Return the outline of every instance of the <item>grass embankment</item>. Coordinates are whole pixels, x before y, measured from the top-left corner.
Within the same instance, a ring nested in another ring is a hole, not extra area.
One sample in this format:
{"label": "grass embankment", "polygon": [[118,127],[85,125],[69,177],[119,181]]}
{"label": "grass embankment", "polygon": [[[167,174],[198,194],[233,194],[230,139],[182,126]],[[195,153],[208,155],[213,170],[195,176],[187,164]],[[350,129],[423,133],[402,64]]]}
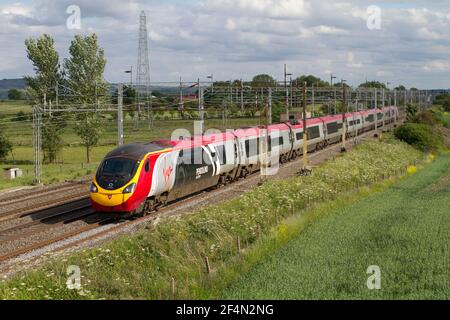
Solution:
{"label": "grass embankment", "polygon": [[[316,169],[313,176],[293,178],[282,181],[269,182],[239,198],[199,211],[194,214],[177,218],[164,219],[154,228],[130,237],[122,237],[103,247],[75,254],[62,261],[49,262],[41,270],[28,272],[0,283],[0,298],[58,298],[205,298],[234,279],[238,273],[228,268],[240,261],[236,244],[238,236],[245,252],[267,235],[284,219],[324,201],[333,199],[352,190],[370,185],[386,178],[405,174],[407,165],[419,160],[422,154],[403,143],[390,140],[382,142],[373,142],[359,146],[349,153]],[[70,265],[77,265],[81,268],[83,291],[81,296],[77,292],[66,289],[66,268]],[[213,273],[209,276],[205,274],[205,257],[208,257]],[[172,294],[172,277],[175,281],[176,291]],[[283,225],[277,229],[283,235],[285,231]]]}
{"label": "grass embankment", "polygon": [[[244,274],[241,278],[221,294],[221,298],[236,299],[448,299],[450,295],[450,169],[450,154],[441,157],[426,169],[380,193],[361,199],[344,199],[336,202],[331,206],[325,206],[310,213],[323,217],[298,234],[299,229],[303,227],[302,220],[298,217],[286,223],[286,227],[294,237],[287,245]],[[372,265],[380,266],[381,275],[381,290],[368,290],[367,281],[369,276],[365,271]],[[271,241],[276,241],[278,234]]]}

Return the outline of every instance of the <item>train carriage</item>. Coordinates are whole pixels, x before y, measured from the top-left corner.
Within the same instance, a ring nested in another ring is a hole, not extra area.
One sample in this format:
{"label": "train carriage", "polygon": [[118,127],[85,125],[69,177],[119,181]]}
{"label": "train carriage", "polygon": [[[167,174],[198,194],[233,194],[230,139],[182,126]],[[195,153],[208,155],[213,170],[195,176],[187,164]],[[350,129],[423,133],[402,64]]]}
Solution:
{"label": "train carriage", "polygon": [[334,116],[323,117],[322,119],[324,123],[325,129],[324,127],[325,133],[325,140],[328,144],[332,144],[336,143],[340,141],[342,137],[343,123],[343,119],[342,115],[332,115]]}
{"label": "train carriage", "polygon": [[[94,178],[90,190],[92,206],[99,212],[141,214],[155,210],[169,202],[209,188],[219,186],[243,178],[260,169],[265,147],[270,157],[271,165],[278,161],[282,163],[294,159],[303,152],[303,122],[274,124],[264,127],[250,127],[230,131],[207,134],[190,138],[180,138],[176,140],[162,140],[149,143],[135,143],[122,146],[108,153],[100,165]],[[343,126],[342,114],[307,120],[307,145],[308,152],[319,150],[326,146],[341,141]],[[370,110],[345,114],[344,118],[348,129],[348,136],[354,136],[361,132],[375,129],[376,124],[380,126],[395,122],[398,116],[398,109],[394,107],[387,107],[380,110]]]}
{"label": "train carriage", "polygon": [[271,158],[278,157],[280,163],[285,163],[289,161],[292,155],[293,147],[293,136],[292,129],[286,122],[281,124],[274,124],[268,126],[268,131],[267,148]]}

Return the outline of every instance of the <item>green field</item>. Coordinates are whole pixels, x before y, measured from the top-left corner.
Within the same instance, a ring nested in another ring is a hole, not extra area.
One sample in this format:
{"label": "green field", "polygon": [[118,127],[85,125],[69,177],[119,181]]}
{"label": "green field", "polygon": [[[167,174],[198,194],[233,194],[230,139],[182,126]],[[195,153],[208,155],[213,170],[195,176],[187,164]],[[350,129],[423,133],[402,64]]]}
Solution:
{"label": "green field", "polygon": [[[343,203],[336,207],[321,213],[323,217],[296,236],[283,248],[263,260],[222,293],[221,297],[227,299],[449,299],[450,297],[450,154],[441,157],[422,171],[382,192],[347,205]],[[381,290],[368,290],[366,283],[368,279],[367,268],[373,265],[379,266],[381,271]]]}
{"label": "green field", "polygon": [[13,101],[10,100],[6,101],[0,101],[0,119],[9,115],[15,115],[20,111],[24,112],[25,113],[31,113],[32,109],[31,104],[28,103],[24,101]]}

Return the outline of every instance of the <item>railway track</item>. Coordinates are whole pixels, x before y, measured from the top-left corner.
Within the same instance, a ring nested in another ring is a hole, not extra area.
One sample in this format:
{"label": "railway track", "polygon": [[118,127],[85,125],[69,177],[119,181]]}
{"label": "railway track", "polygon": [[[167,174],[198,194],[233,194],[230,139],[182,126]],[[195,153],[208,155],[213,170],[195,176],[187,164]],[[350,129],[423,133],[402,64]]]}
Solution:
{"label": "railway track", "polygon": [[8,205],[18,203],[25,201],[32,200],[40,198],[43,194],[50,195],[57,194],[61,192],[65,192],[78,189],[82,186],[84,186],[90,181],[86,180],[80,180],[82,181],[75,182],[65,185],[56,185],[43,188],[39,187],[31,189],[12,191],[11,195],[0,197],[0,206]]}
{"label": "railway track", "polygon": [[0,223],[3,222],[18,218],[21,218],[47,210],[55,207],[55,205],[64,205],[68,203],[72,203],[81,201],[87,202],[89,199],[85,192],[77,196],[71,195],[62,197],[55,199],[51,199],[38,203],[35,207],[27,209],[20,208],[14,208],[8,211],[0,212]]}
{"label": "railway track", "polygon": [[21,248],[10,252],[6,254],[0,255],[0,263],[10,259],[21,255],[31,251],[39,249],[52,244],[56,242],[64,240],[77,235],[81,233],[89,231],[97,228],[105,224],[115,221],[115,218],[105,217],[94,223],[75,230],[64,233],[55,237],[38,242],[31,245],[27,246]]}
{"label": "railway track", "polygon": [[0,230],[0,241],[8,241],[15,240],[29,235],[36,230],[34,230],[31,232],[26,232],[11,236],[10,234],[14,234],[26,229],[36,226],[44,226],[48,225],[48,228],[54,228],[64,224],[67,224],[96,214],[96,212],[92,209],[90,205],[86,205],[76,209],[67,209],[60,212],[51,214],[48,216],[35,220],[3,229]]}
{"label": "railway track", "polygon": [[[85,219],[94,218],[90,223],[85,223],[73,229],[61,232],[42,240],[31,243],[0,254],[0,264],[9,260],[72,238],[96,229],[99,231],[58,247],[48,250],[54,252],[77,246],[90,240],[98,239],[108,234],[115,233],[129,226],[147,223],[161,216],[174,216],[184,213],[193,207],[220,202],[220,195],[229,193],[228,198],[245,192],[258,183],[259,177],[254,174],[245,179],[212,191],[204,191],[189,197],[171,203],[157,212],[149,216],[118,222],[115,217],[105,216],[96,213],[90,207],[86,196],[66,203],[55,206],[55,200],[48,201],[49,208],[36,210],[32,208],[25,212],[12,211],[6,214],[0,214],[0,228],[1,224],[12,219],[20,219],[32,216],[36,216],[35,220],[25,222],[16,226],[0,229],[0,242],[1,248],[7,242],[11,243],[34,235],[38,232],[43,233],[53,229],[57,230],[63,226],[70,225]],[[311,154],[308,158],[314,158],[326,153],[339,153],[339,144],[329,146],[323,150]],[[373,134],[373,130],[355,138],[349,139],[349,144],[353,141],[359,141]],[[301,158],[285,164],[281,168],[292,167],[297,168]],[[101,230],[102,225],[109,227]],[[118,224],[111,225],[114,221]]]}

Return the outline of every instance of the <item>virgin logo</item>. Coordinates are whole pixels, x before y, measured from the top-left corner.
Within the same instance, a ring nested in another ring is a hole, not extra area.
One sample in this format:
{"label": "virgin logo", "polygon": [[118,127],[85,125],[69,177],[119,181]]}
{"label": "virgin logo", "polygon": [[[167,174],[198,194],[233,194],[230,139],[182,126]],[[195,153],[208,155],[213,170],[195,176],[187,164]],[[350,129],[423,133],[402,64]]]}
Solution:
{"label": "virgin logo", "polygon": [[172,167],[170,166],[165,169],[163,169],[163,172],[165,183],[168,183],[171,175],[173,171]]}

